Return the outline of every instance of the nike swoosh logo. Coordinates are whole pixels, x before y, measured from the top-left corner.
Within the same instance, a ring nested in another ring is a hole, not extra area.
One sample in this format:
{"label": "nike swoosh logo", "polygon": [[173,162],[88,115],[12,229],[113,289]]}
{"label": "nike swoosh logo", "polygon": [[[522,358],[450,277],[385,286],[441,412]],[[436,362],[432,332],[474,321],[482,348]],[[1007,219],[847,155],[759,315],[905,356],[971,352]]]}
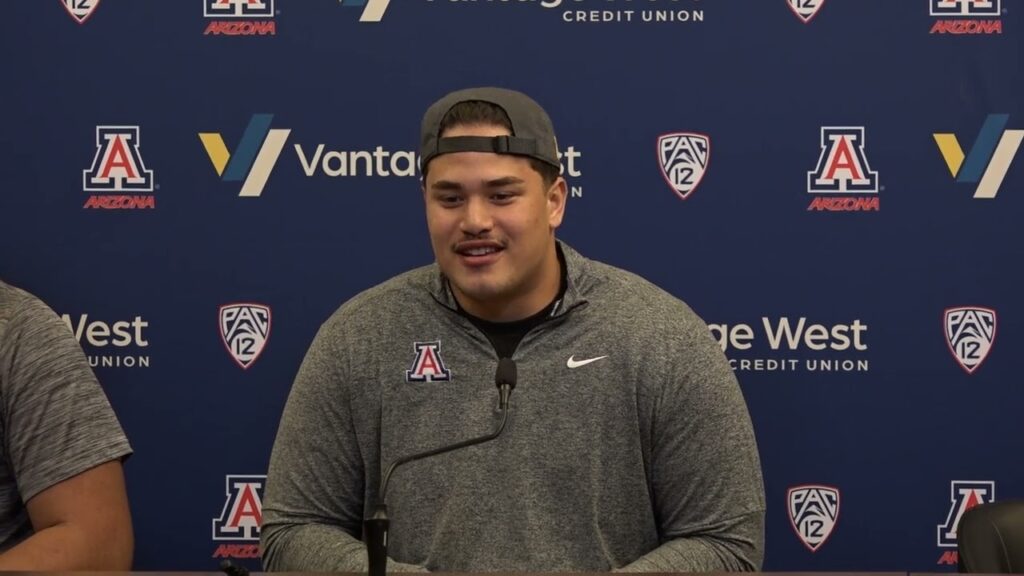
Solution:
{"label": "nike swoosh logo", "polygon": [[571,369],[580,367],[597,361],[609,357],[607,355],[583,360],[575,360],[573,355],[567,361],[567,367]]}

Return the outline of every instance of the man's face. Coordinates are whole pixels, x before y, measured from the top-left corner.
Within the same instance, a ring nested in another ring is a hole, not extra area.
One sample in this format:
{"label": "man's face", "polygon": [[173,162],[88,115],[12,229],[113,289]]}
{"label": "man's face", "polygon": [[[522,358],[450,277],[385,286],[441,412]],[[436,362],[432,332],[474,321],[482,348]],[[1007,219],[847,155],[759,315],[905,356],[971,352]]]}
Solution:
{"label": "man's face", "polygon": [[[461,305],[470,313],[489,320],[512,320],[524,318],[542,309],[557,295],[560,281],[560,269],[554,246],[554,229],[561,224],[566,194],[565,181],[559,177],[551,187],[546,187],[541,176],[524,157],[476,152],[460,152],[441,155],[431,160],[424,185],[427,222],[435,257]],[[468,125],[449,128],[442,136],[494,136],[511,134],[504,127],[486,125]]]}

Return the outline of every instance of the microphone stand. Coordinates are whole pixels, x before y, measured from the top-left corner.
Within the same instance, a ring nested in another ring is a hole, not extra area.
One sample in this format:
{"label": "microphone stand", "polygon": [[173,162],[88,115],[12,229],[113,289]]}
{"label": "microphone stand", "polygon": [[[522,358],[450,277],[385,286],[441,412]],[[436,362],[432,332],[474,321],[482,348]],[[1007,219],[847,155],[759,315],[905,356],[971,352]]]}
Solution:
{"label": "microphone stand", "polygon": [[403,457],[392,462],[382,478],[379,494],[372,516],[364,521],[364,536],[367,547],[369,569],[368,576],[386,576],[389,521],[385,499],[387,487],[391,476],[397,467],[403,464],[493,440],[501,434],[507,422],[509,413],[508,406],[510,393],[516,382],[516,365],[510,358],[500,358],[495,381],[499,388],[499,408],[502,413],[502,419],[496,430],[490,434],[424,452]]}

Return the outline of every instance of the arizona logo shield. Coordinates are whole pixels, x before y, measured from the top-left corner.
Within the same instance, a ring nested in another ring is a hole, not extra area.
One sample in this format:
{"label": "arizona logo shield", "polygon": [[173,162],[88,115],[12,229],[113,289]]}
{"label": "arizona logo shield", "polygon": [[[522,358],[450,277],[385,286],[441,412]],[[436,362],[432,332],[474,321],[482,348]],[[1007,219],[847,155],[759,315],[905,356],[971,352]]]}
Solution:
{"label": "arizona logo shield", "polygon": [[996,310],[980,307],[957,307],[948,309],[944,312],[944,327],[947,344],[951,353],[964,370],[969,374],[973,373],[986,359],[991,349],[996,333]]}
{"label": "arizona logo shield", "polygon": [[406,382],[428,382],[451,381],[451,372],[446,366],[440,351],[440,340],[431,342],[415,342],[413,346],[415,355],[412,365],[406,372]]}
{"label": "arizona logo shield", "polygon": [[73,19],[80,24],[84,24],[94,11],[100,0],[61,0],[62,5]]}
{"label": "arizona logo shield", "polygon": [[803,485],[790,488],[787,494],[787,508],[791,524],[799,538],[811,552],[816,552],[828,539],[833,531],[838,518],[840,499],[840,491],[834,487],[822,485]]}
{"label": "arizona logo shield", "polygon": [[680,132],[666,134],[659,136],[657,142],[658,159],[662,174],[669,186],[684,200],[696,189],[706,172],[709,159],[710,147],[710,141],[709,136],[697,133]]}
{"label": "arizona logo shield", "polygon": [[268,306],[252,303],[236,303],[221,306],[219,310],[219,324],[221,337],[228,351],[241,368],[248,369],[261,354],[265,347],[271,327],[271,310]]}
{"label": "arizona logo shield", "polygon": [[818,13],[825,0],[786,0],[790,8],[804,23],[809,23],[812,18]]}

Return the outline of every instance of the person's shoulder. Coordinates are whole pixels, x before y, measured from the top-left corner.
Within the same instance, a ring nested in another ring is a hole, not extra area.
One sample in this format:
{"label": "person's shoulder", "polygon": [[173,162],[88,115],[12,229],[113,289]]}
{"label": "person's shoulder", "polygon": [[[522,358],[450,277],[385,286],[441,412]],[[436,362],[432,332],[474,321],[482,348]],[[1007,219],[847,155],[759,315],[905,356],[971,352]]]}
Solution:
{"label": "person's shoulder", "polygon": [[28,329],[37,329],[52,328],[60,325],[61,321],[52,308],[33,294],[25,290],[0,281],[0,343],[7,339],[2,337],[12,332],[18,332]]}
{"label": "person's shoulder", "polygon": [[665,321],[674,322],[681,320],[688,322],[702,322],[695,312],[684,300],[637,273],[609,264],[595,260],[587,260],[590,277],[587,282],[593,297],[605,302],[616,303],[621,309],[664,319]]}
{"label": "person's shoulder", "polygon": [[407,315],[432,303],[431,290],[432,283],[436,281],[437,267],[431,264],[406,271],[356,294],[340,305],[325,322],[325,326],[334,329],[359,330],[378,327],[402,316]]}

